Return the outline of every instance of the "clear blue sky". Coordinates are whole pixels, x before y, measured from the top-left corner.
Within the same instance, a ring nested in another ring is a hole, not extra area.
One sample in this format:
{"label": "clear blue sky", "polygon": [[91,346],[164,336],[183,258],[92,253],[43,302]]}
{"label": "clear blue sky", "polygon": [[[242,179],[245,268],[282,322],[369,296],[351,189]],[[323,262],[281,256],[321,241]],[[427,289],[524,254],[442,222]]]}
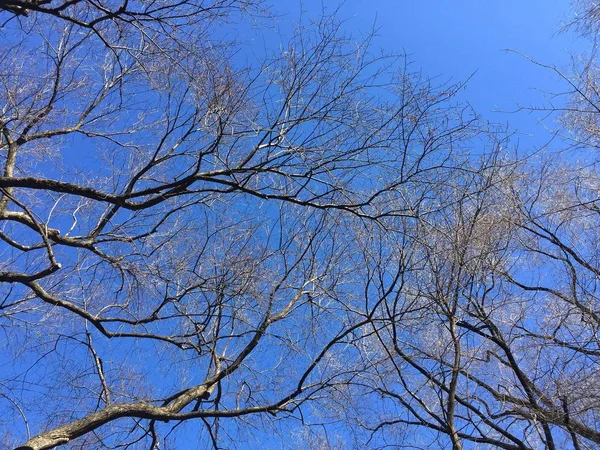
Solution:
{"label": "clear blue sky", "polygon": [[[378,37],[374,45],[391,52],[405,52],[411,56],[415,69],[421,69],[426,76],[435,77],[440,81],[462,82],[474,73],[463,96],[486,120],[503,123],[510,122],[511,128],[518,130],[521,146],[536,146],[546,141],[548,135],[537,123],[542,114],[503,114],[495,111],[514,111],[518,105],[541,104],[543,97],[540,92],[561,92],[566,88],[551,72],[537,67],[522,56],[506,50],[520,52],[542,63],[556,65],[567,70],[570,66],[572,54],[583,51],[587,44],[571,34],[559,31],[572,14],[570,0],[505,0],[501,1],[481,0],[346,0],[340,8],[339,15],[346,20],[346,29],[358,37],[368,32],[373,24],[378,28]],[[305,0],[302,4],[294,2],[277,4],[276,9],[285,15],[280,19],[283,23],[296,21],[302,8],[308,16],[316,15],[323,7],[332,11],[339,3],[319,0]]]}

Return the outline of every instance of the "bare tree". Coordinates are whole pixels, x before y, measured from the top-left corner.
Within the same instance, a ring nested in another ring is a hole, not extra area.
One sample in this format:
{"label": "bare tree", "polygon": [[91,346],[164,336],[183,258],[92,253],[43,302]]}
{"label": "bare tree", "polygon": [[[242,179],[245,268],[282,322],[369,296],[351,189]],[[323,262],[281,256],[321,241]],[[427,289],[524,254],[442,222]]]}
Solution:
{"label": "bare tree", "polygon": [[[598,364],[599,188],[597,159],[599,95],[594,51],[572,76],[548,66],[568,84],[568,92],[542,107],[560,119],[562,151],[536,152],[521,160],[507,151],[512,145],[503,132],[481,125],[472,111],[455,100],[461,85],[434,86],[401,57],[374,54],[369,39],[356,43],[333,16],[298,25],[280,45],[261,50],[224,32],[275,16],[258,1],[168,2],[18,2],[2,2],[0,150],[0,259],[2,350],[0,397],[2,435],[9,448],[160,448],[172,445],[218,448],[273,446],[293,448],[397,447],[414,448],[592,449],[600,445]],[[585,12],[572,24],[589,37],[597,35],[596,5],[579,1]]]}
{"label": "bare tree", "polygon": [[3,2],[0,143],[2,162],[0,213],[3,355],[9,363],[0,379],[0,403],[9,413],[10,445],[39,450],[66,444],[74,448],[158,448],[182,430],[200,446],[255,445],[263,429],[285,432],[298,420],[307,439],[329,414],[338,421],[351,388],[377,365],[362,353],[390,295],[383,285],[374,293],[377,272],[364,259],[385,240],[402,242],[417,217],[442,211],[444,184],[466,169],[466,144],[481,133],[470,110],[452,105],[459,86],[434,87],[399,59],[371,54],[368,40],[357,46],[331,17],[297,28],[286,44],[258,62],[239,57],[247,48],[224,35],[221,28],[225,23],[241,25],[262,11],[257,1],[95,3],[85,2]]}
{"label": "bare tree", "polygon": [[[379,286],[389,286],[379,317],[371,322],[374,349],[369,380],[358,387],[366,398],[386,400],[358,419],[372,434],[372,441],[409,448],[593,449],[600,444],[598,385],[598,281],[600,256],[598,252],[598,190],[600,186],[597,155],[599,98],[596,47],[584,58],[575,58],[573,72],[538,63],[567,85],[564,93],[547,95],[547,103],[533,109],[547,112],[557,133],[552,144],[517,161],[498,151],[448,181],[434,183],[439,191],[434,196],[443,207],[438,211],[421,214],[412,228],[410,246],[398,246],[394,264],[382,259],[374,263],[381,273]],[[595,43],[598,35],[598,6],[593,2],[576,2],[581,13],[571,25]],[[391,286],[397,267],[402,267],[402,276]]]}
{"label": "bare tree", "polygon": [[440,184],[438,196],[446,206],[440,211],[420,216],[403,245],[392,246],[391,254],[384,259],[372,259],[381,297],[380,311],[371,322],[370,341],[372,369],[357,389],[378,404],[369,414],[361,412],[358,419],[372,434],[372,443],[382,441],[406,448],[492,448],[521,449],[596,448],[600,439],[597,423],[597,293],[597,215],[581,197],[572,185],[573,173],[560,163],[558,169],[530,166],[528,161],[517,164],[497,153],[448,183]]}

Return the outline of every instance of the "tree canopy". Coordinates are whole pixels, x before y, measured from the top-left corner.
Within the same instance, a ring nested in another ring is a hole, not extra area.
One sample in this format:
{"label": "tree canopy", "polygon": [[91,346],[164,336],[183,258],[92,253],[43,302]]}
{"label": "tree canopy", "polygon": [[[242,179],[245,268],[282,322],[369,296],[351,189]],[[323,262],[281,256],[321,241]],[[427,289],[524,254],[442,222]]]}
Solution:
{"label": "tree canopy", "polygon": [[590,38],[592,54],[570,72],[545,65],[562,79],[565,89],[559,100],[542,106],[555,126],[556,146],[516,151],[509,131],[481,119],[458,95],[464,84],[436,83],[413,69],[407,56],[381,53],[368,36],[359,41],[347,34],[335,13],[299,22],[280,43],[260,50],[231,36],[227,29],[272,26],[277,14],[260,0],[106,0],[5,0],[0,3],[0,166],[0,338],[3,361],[0,371],[0,438],[7,449],[284,448],[594,449],[600,444],[600,287],[600,219],[598,157],[600,97],[595,51],[600,12],[595,2],[579,0],[570,29]]}

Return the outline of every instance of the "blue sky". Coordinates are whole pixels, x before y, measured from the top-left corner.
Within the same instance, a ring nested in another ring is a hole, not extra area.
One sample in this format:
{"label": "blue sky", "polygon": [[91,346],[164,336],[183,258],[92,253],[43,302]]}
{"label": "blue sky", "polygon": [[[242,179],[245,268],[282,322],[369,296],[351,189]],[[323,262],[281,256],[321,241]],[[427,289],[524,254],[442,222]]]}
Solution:
{"label": "blue sky", "polygon": [[[346,29],[358,38],[367,33],[374,24],[378,31],[374,46],[390,52],[406,52],[414,63],[414,68],[422,70],[424,74],[442,82],[461,82],[470,79],[462,99],[468,101],[483,118],[492,122],[510,123],[511,129],[518,131],[517,139],[521,147],[539,146],[546,142],[549,135],[538,123],[543,114],[507,114],[499,111],[514,111],[518,105],[539,105],[543,103],[543,92],[562,92],[566,87],[549,71],[536,66],[518,52],[544,64],[555,65],[569,73],[572,56],[585,51],[586,42],[570,33],[559,31],[573,14],[570,2],[566,0],[507,0],[501,1],[479,0],[432,0],[426,1],[404,0],[347,0],[341,5],[338,16],[345,20]],[[276,10],[284,13],[280,20],[283,24],[298,20],[300,9],[311,17],[324,7],[331,12],[338,3],[318,0],[309,0],[305,2],[277,4]],[[547,121],[546,125],[552,128],[552,123]]]}

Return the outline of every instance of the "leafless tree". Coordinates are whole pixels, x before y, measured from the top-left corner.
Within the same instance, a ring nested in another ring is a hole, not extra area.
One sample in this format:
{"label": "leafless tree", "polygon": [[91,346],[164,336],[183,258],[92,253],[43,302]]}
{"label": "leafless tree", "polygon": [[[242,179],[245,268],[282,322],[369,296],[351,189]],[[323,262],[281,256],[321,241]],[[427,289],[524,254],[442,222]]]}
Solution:
{"label": "leafless tree", "polygon": [[[68,445],[72,448],[162,448],[180,432],[199,447],[256,446],[266,428],[286,434],[299,422],[297,437],[311,439],[319,427],[346,414],[351,391],[378,366],[370,355],[371,326],[400,313],[382,315],[405,271],[402,257],[390,291],[387,276],[374,270],[390,245],[407,244],[418,218],[443,214],[451,179],[468,170],[468,147],[481,132],[470,109],[453,104],[459,86],[434,87],[398,58],[372,54],[368,40],[357,45],[331,17],[297,28],[282,45],[258,59],[245,44],[228,38],[223,26],[243,26],[266,12],[254,1],[172,2],[22,2],[2,1],[0,152],[2,159],[0,218],[2,300],[0,310],[4,361],[0,390],[8,446],[36,450]],[[438,304],[439,315],[454,306]]]}
{"label": "leafless tree", "polygon": [[[357,419],[372,433],[372,441],[409,448],[485,448],[530,449],[596,448],[600,440],[598,425],[597,340],[597,213],[590,202],[582,202],[582,181],[573,186],[573,173],[562,164],[550,171],[548,165],[534,166],[527,160],[518,164],[497,153],[450,182],[440,185],[438,196],[446,206],[441,210],[420,216],[402,245],[391,246],[392,255],[372,259],[377,275],[372,282],[378,286],[381,310],[371,320],[366,356],[373,366],[357,385],[357,391],[377,405],[368,413],[361,411]],[[598,179],[578,169],[579,177]]]}
{"label": "leafless tree", "polygon": [[[371,322],[371,369],[368,380],[356,388],[367,398],[385,400],[358,419],[372,433],[373,441],[410,448],[594,449],[600,444],[598,362],[598,316],[599,236],[598,206],[600,183],[597,154],[600,104],[596,48],[584,58],[574,58],[573,72],[536,62],[564,82],[565,92],[548,95],[546,103],[535,109],[544,111],[556,132],[555,140],[548,146],[518,160],[496,151],[456,176],[450,183],[434,183],[439,191],[434,196],[443,206],[439,211],[421,214],[412,228],[410,246],[397,246],[395,265],[381,259],[375,264],[382,273],[380,286],[388,285],[397,267],[404,267],[396,285],[390,287],[379,316]],[[581,13],[571,25],[595,43],[598,35],[598,5],[594,2],[576,2]]]}
{"label": "leafless tree", "polygon": [[[293,448],[414,448],[593,449],[600,444],[599,326],[598,279],[600,275],[598,139],[600,102],[595,51],[571,73],[548,66],[569,88],[542,108],[558,119],[561,148],[515,156],[505,134],[482,124],[455,98],[462,85],[433,86],[402,58],[374,53],[369,39],[356,43],[332,16],[298,24],[277,46],[262,48],[236,39],[232,29],[248,29],[275,16],[260,1],[164,2],[42,2],[9,0],[1,3],[0,180],[0,318],[3,366],[0,376],[1,435],[8,448],[161,448],[173,445],[217,448],[273,446]],[[596,4],[581,1],[582,14],[571,24],[588,37],[597,36]]]}

